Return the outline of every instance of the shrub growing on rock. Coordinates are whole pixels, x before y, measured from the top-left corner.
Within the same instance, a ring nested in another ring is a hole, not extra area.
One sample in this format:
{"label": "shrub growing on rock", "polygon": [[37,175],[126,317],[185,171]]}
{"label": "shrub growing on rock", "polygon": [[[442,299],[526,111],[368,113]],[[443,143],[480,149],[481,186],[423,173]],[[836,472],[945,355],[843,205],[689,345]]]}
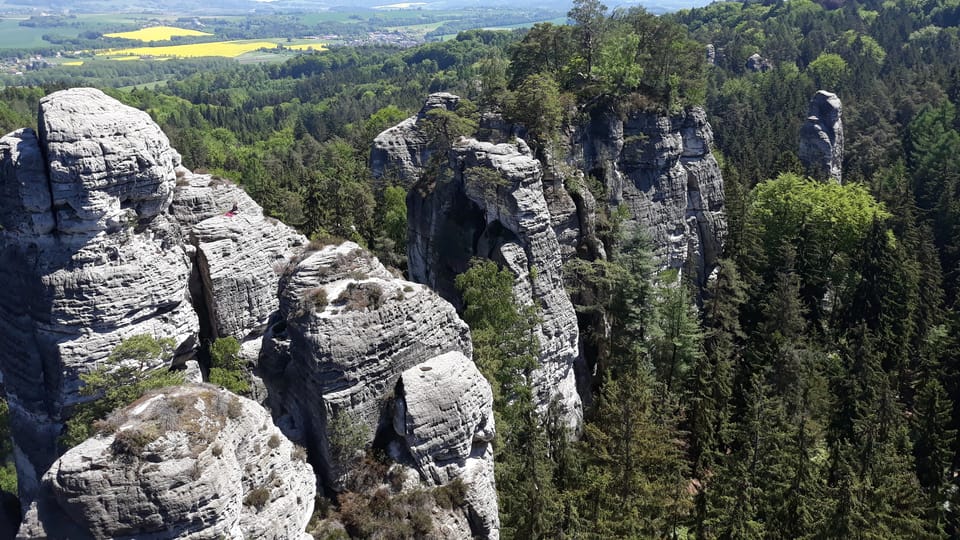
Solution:
{"label": "shrub growing on rock", "polygon": [[239,355],[240,347],[239,343],[233,336],[223,338],[219,338],[210,346],[211,368],[209,374],[209,382],[220,386],[237,394],[244,395],[249,392],[250,386],[243,368],[243,362]]}
{"label": "shrub growing on rock", "polygon": [[368,437],[368,428],[347,412],[340,412],[328,423],[327,430],[331,455],[337,462],[344,463],[353,459],[363,450]]}
{"label": "shrub growing on rock", "polygon": [[342,305],[346,311],[358,311],[366,309],[374,310],[379,309],[383,305],[385,298],[383,289],[378,283],[350,283],[342,293],[337,298],[336,303]]}
{"label": "shrub growing on rock", "polygon": [[94,423],[107,417],[110,412],[129,404],[151,389],[183,384],[183,374],[168,370],[164,366],[173,356],[175,342],[168,338],[158,338],[142,333],[123,340],[114,350],[105,362],[89,373],[79,375],[84,384],[80,391],[80,395],[97,398],[78,406],[73,417],[66,422],[66,429],[59,441],[66,449],[75,446],[92,435]]}
{"label": "shrub growing on rock", "polygon": [[111,449],[114,454],[120,456],[137,457],[142,453],[146,446],[157,439],[159,435],[158,432],[148,427],[142,428],[133,428],[125,429],[116,433]]}
{"label": "shrub growing on rock", "polygon": [[306,291],[304,300],[312,309],[315,312],[323,311],[329,303],[328,296],[325,288],[321,287],[316,287]]}
{"label": "shrub growing on rock", "polygon": [[246,506],[251,506],[261,510],[269,502],[271,493],[269,489],[265,487],[259,487],[249,492],[242,503]]}

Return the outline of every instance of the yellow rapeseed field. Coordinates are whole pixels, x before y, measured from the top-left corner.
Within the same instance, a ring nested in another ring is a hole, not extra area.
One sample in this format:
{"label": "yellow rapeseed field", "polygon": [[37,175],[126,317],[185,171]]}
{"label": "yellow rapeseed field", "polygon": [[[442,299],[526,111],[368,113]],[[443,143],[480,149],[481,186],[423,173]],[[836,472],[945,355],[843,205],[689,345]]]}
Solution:
{"label": "yellow rapeseed field", "polygon": [[105,37],[122,38],[147,42],[164,41],[169,41],[172,37],[179,36],[211,36],[212,34],[194,30],[165,26],[158,26],[154,27],[150,27],[135,31],[127,32],[104,34]]}
{"label": "yellow rapeseed field", "polygon": [[122,49],[114,49],[97,51],[97,56],[108,56],[117,59],[124,57],[139,57],[144,56],[174,58],[183,58],[216,56],[233,58],[262,48],[277,49],[277,43],[262,41],[224,41],[207,43],[154,47],[141,47]]}
{"label": "yellow rapeseed field", "polygon": [[291,45],[283,44],[284,48],[292,50],[304,51],[309,50],[319,51],[323,51],[327,50],[324,44],[320,43],[309,43],[307,44],[295,44]]}

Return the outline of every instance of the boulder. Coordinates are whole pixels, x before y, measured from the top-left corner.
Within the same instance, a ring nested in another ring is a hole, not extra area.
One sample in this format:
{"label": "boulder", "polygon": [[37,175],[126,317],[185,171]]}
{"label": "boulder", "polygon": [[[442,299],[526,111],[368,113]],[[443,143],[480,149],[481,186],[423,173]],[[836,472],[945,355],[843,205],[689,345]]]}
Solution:
{"label": "boulder", "polygon": [[472,353],[468,327],[460,320],[452,306],[424,286],[398,279],[383,267],[376,258],[355,244],[347,242],[304,254],[301,261],[293,263],[281,282],[279,317],[266,336],[259,366],[271,395],[271,408],[294,433],[299,433],[310,450],[317,455],[323,477],[328,486],[338,490],[348,457],[331,447],[331,424],[338,418],[355,427],[361,436],[360,447],[372,443],[377,433],[391,425],[384,408],[402,372],[433,357],[447,352],[458,351],[469,357]]}
{"label": "boulder", "polygon": [[499,521],[496,500],[492,442],[495,436],[492,393],[490,386],[471,361],[459,352],[452,352],[431,359],[403,372],[397,385],[394,427],[396,433],[404,439],[406,447],[422,477],[433,485],[442,486],[458,478],[470,486],[466,498],[469,519],[474,534],[487,538],[499,538]]}
{"label": "boulder", "polygon": [[774,68],[772,61],[762,56],[758,53],[754,53],[749,57],[745,63],[745,68],[750,71],[755,72],[766,72],[771,70]]}
{"label": "boulder", "polygon": [[[263,210],[238,188],[229,184],[222,185],[208,177],[187,175],[188,184],[185,190],[178,189],[177,199],[182,195],[194,205],[189,212],[182,212],[192,218],[205,217],[189,228],[190,243],[196,248],[197,266],[212,338],[232,336],[240,340],[259,338],[270,318],[279,307],[277,288],[280,272],[307,242],[306,237],[277,220],[263,216]],[[174,206],[183,209],[189,208],[187,203]],[[216,209],[207,213],[206,208]]]}
{"label": "boulder", "polygon": [[30,539],[54,538],[95,539],[172,538],[207,539],[234,538],[282,539],[309,538],[304,532],[312,513],[316,491],[314,475],[302,449],[298,449],[273,425],[269,413],[254,402],[206,385],[191,385],[154,391],[110,417],[107,430],[66,452],[44,476],[37,499],[30,506],[17,538]]}
{"label": "boulder", "polygon": [[173,193],[175,169],[180,163],[180,156],[169,144],[167,137],[145,112],[121,105],[98,90],[89,88],[75,88],[54,93],[41,100],[38,122],[49,174],[49,185],[56,216],[57,230],[65,234],[87,234],[121,227],[128,223],[151,218],[166,210]]}

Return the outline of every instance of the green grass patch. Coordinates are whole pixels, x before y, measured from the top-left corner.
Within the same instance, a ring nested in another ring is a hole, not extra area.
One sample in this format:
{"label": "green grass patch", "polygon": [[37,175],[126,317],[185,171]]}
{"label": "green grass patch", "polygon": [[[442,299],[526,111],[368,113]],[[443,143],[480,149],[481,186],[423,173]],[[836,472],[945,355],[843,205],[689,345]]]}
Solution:
{"label": "green grass patch", "polygon": [[27,48],[51,46],[51,44],[42,39],[42,35],[49,33],[53,30],[57,30],[59,34],[76,36],[79,31],[75,29],[64,28],[64,29],[39,28],[18,26],[21,20],[17,19],[0,19],[0,48]]}

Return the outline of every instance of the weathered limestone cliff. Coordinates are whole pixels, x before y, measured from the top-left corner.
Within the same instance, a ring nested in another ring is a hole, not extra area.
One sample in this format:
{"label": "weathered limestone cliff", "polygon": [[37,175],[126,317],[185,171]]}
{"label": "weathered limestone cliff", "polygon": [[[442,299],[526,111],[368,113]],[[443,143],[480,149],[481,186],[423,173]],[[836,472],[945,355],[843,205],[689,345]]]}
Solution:
{"label": "weathered limestone cliff", "polygon": [[596,108],[582,133],[580,149],[574,153],[575,160],[582,151],[582,169],[603,185],[606,205],[612,210],[624,204],[627,210],[626,227],[644,232],[650,237],[659,266],[694,273],[699,284],[703,284],[718,257],[726,227],[723,211],[723,184],[719,167],[711,152],[713,133],[702,108],[694,107],[670,116],[649,112],[632,112],[623,119],[614,110]]}
{"label": "weathered limestone cliff", "polygon": [[[80,374],[93,370],[124,338],[137,334],[176,338],[179,348],[171,367],[196,366],[208,342],[227,334],[242,340],[242,353],[268,383],[261,396],[286,434],[307,446],[307,456],[327,488],[336,488],[346,466],[330,450],[330,418],[342,418],[365,434],[358,449],[378,442],[429,486],[441,486],[458,478],[470,482],[463,507],[439,511],[446,537],[499,536],[491,444],[493,429],[490,389],[472,364],[469,330],[449,304],[424,286],[402,281],[353,243],[313,249],[302,235],[271,218],[239,188],[219,178],[190,173],[150,117],[89,88],[53,93],[41,102],[39,134],[23,129],[0,139],[0,275],[9,285],[0,291],[0,367],[10,406],[22,505],[33,504],[22,536],[77,537],[88,537],[295,538],[301,534],[314,497],[300,480],[306,465],[292,458],[288,441],[280,437],[259,406],[243,404],[242,420],[215,412],[208,397],[222,395],[209,388],[173,390],[126,410],[113,435],[92,438],[58,459],[57,438],[80,398]],[[444,377],[438,386],[399,383],[401,376],[425,363]],[[149,426],[150,440],[143,449],[120,456],[117,446]],[[264,511],[252,512],[246,495],[260,496],[269,491]],[[429,428],[457,417],[460,429],[442,433]],[[395,423],[397,407],[406,407],[408,421]],[[471,389],[452,397],[447,388]]]}
{"label": "weathered limestone cliff", "polygon": [[[453,282],[475,256],[492,259],[509,268],[516,276],[515,292],[521,301],[538,305],[543,323],[540,334],[542,352],[535,384],[541,406],[558,397],[566,407],[569,425],[576,427],[582,414],[573,368],[581,363],[577,318],[562,283],[562,263],[573,257],[605,258],[605,247],[597,237],[598,204],[613,215],[622,205],[626,210],[624,227],[650,236],[660,266],[694,274],[698,284],[704,284],[720,252],[725,229],[722,180],[718,164],[711,153],[713,135],[703,110],[695,107],[670,116],[649,112],[633,112],[623,117],[612,108],[596,106],[585,125],[573,127],[566,135],[570,150],[566,156],[553,155],[548,147],[534,155],[521,138],[503,142],[519,131],[493,115],[483,116],[481,131],[500,144],[469,139],[455,141],[447,156],[448,168],[430,178],[421,178],[424,160],[410,157],[430,155],[426,138],[417,125],[424,112],[378,135],[370,156],[375,175],[400,170],[405,178],[418,179],[408,197],[409,231],[408,260],[411,279],[428,285],[456,305],[461,301]],[[424,109],[457,102],[455,96],[431,95]],[[587,188],[591,184],[601,186],[596,193]]]}
{"label": "weathered limestone cliff", "polygon": [[842,104],[837,95],[820,89],[811,100],[808,109],[808,118],[801,127],[799,139],[799,158],[808,176],[825,181],[831,179],[842,183],[842,159],[843,151]]}
{"label": "weathered limestone cliff", "polygon": [[[270,317],[279,308],[279,300],[276,292],[277,270],[294,257],[307,242],[306,238],[295,230],[274,219],[263,216],[262,209],[239,188],[207,176],[187,175],[174,200],[174,207],[191,216],[204,217],[189,228],[189,240],[196,249],[198,272],[202,280],[204,304],[207,308],[212,337],[232,336],[240,340],[260,338]],[[220,199],[220,204],[208,204],[206,198]],[[231,209],[233,203],[238,209],[234,212],[224,212],[222,208]],[[208,215],[201,210],[208,207],[215,209]]]}
{"label": "weathered limestone cliff", "polygon": [[[490,387],[482,377],[468,377],[478,373],[469,358],[472,353],[469,331],[452,306],[426,287],[394,277],[378,260],[357,245],[349,242],[306,252],[286,269],[280,284],[280,315],[267,334],[260,362],[262,374],[271,394],[270,405],[289,433],[303,440],[319,466],[326,485],[337,491],[357,448],[344,448],[344,427],[359,435],[359,446],[375,444],[386,446],[397,436],[410,440],[417,426],[397,427],[386,405],[393,398],[417,399],[416,403],[441,403],[446,415],[458,404],[457,413],[465,415],[466,431],[431,433],[436,438],[429,452],[452,456],[446,476],[432,475],[432,469],[417,466],[424,480],[438,486],[460,477],[477,479],[468,497],[473,533],[493,537],[498,527],[491,446],[493,427],[492,400],[460,396],[467,401],[447,403],[449,389],[438,384],[401,390],[397,383],[409,371],[430,371],[437,362],[453,371],[448,382],[456,385],[461,376],[482,396],[489,396]],[[448,420],[414,408],[422,421],[434,424]],[[393,456],[402,462],[406,453],[416,456],[422,452],[405,451]],[[474,445],[474,431],[483,432]],[[465,455],[458,454],[463,446],[471,450]],[[482,421],[481,429],[468,427]]]}
{"label": "weathered limestone cliff", "polygon": [[433,358],[403,372],[397,384],[395,410],[393,421],[396,434],[403,438],[405,451],[413,460],[422,477],[435,486],[445,485],[459,478],[470,487],[466,495],[467,517],[475,535],[491,538],[499,538],[499,522],[493,464],[492,445],[495,435],[493,412],[493,396],[489,385],[473,363],[459,352],[451,352]]}
{"label": "weathered limestone cliff", "polygon": [[180,538],[187,539],[251,538],[284,540],[309,537],[304,531],[313,511],[316,486],[314,474],[302,449],[298,449],[273,425],[269,412],[252,401],[209,386],[193,385],[166,389],[149,394],[111,417],[111,433],[100,434],[65,453],[43,477],[39,496],[30,507],[17,538],[25,539],[59,538],[86,539]]}

